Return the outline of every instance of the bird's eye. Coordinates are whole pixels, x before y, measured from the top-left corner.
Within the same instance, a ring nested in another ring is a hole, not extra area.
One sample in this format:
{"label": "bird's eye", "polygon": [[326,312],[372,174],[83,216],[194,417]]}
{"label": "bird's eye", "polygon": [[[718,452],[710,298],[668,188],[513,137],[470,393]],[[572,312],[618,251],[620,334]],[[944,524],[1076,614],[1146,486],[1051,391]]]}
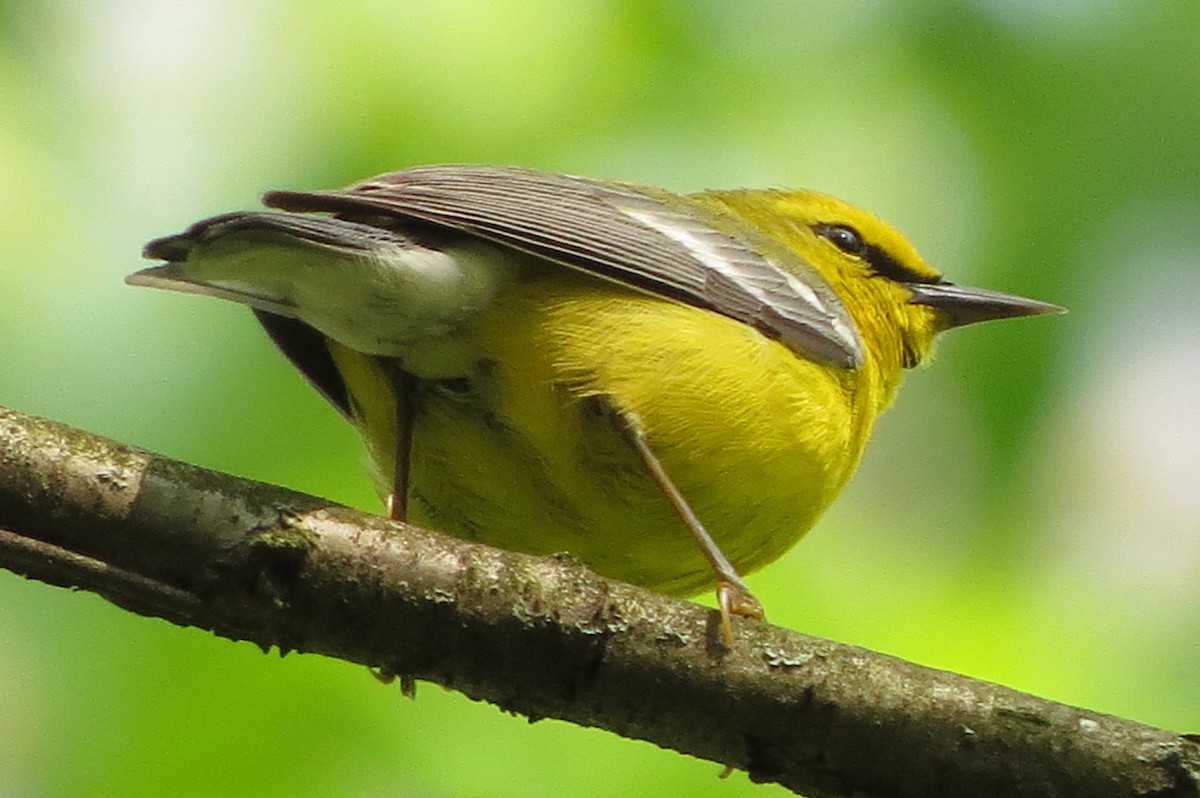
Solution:
{"label": "bird's eye", "polygon": [[861,256],[866,252],[867,247],[861,235],[854,228],[844,225],[822,224],[814,228],[815,232],[829,241],[842,251],[850,255]]}

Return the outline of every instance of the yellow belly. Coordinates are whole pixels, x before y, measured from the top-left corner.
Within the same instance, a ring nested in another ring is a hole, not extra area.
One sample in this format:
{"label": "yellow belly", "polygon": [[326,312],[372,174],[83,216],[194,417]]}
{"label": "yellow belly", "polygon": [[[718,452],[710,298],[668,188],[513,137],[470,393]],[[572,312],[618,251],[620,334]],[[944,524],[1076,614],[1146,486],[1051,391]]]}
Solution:
{"label": "yellow belly", "polygon": [[[419,389],[412,452],[409,515],[416,522],[509,549],[539,553],[570,552],[602,574],[668,592],[692,594],[717,582],[694,541],[613,422],[613,406],[639,420],[670,475],[729,559],[743,574],[777,558],[806,532],[848,479],[859,459],[873,414],[856,412],[857,373],[833,372],[798,358],[786,348],[725,317],[586,280],[564,280],[560,277],[521,283],[503,294],[481,318],[476,333],[481,366],[468,383],[425,383]],[[387,452],[379,439],[371,449]]]}

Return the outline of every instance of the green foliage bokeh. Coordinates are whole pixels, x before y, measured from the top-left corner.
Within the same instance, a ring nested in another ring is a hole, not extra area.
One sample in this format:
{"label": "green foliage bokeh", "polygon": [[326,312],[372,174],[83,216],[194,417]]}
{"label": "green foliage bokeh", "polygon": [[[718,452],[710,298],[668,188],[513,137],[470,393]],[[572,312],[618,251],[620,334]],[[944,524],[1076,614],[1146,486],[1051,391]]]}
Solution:
{"label": "green foliage bokeh", "polygon": [[[82,3],[20,0],[0,8],[0,404],[66,421],[176,458],[374,508],[355,436],[287,366],[240,307],[123,287],[143,242],[216,212],[253,205],[265,188],[325,188],[412,164],[453,161],[509,163],[686,189],[802,185],[839,195],[893,220],[950,278],[1068,305],[1070,316],[976,327],[949,335],[934,366],[913,375],[881,423],[860,474],[814,533],[783,560],[750,579],[774,622],[1180,731],[1200,729],[1200,421],[1192,399],[1200,388],[1200,57],[1200,6],[1127,0],[822,3],[649,0],[274,3],[267,0]],[[255,648],[126,614],[100,600],[0,574],[0,791],[12,796],[121,795],[763,795],[782,790],[717,778],[715,766],[556,721],[531,724],[426,685],[412,704],[353,666],[309,656],[265,657]]]}

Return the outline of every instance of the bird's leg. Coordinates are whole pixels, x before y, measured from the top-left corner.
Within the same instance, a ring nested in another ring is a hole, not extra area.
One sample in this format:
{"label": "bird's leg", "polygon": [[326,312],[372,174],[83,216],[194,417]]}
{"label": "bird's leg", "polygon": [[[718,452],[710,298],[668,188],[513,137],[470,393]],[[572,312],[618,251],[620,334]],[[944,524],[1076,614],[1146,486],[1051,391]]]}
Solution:
{"label": "bird's leg", "polygon": [[727,647],[731,647],[735,641],[731,617],[735,615],[762,620],[765,616],[763,607],[705,528],[667,472],[650,445],[645,432],[637,418],[617,410],[616,415],[626,435],[645,463],[652,478],[693,536],[711,567],[720,579],[717,589],[717,597],[720,610],[720,625],[722,638]]}
{"label": "bird's leg", "polygon": [[[416,378],[397,367],[393,367],[390,372],[391,385],[395,402],[395,435],[394,466],[391,491],[386,500],[388,516],[391,520],[406,521],[412,440],[415,411],[415,396]],[[383,684],[390,684],[399,677],[402,696],[412,699],[416,698],[416,683],[413,676],[406,674],[398,674],[386,666],[369,668],[373,676]]]}
{"label": "bird's leg", "polygon": [[395,366],[391,371],[392,389],[395,400],[395,437],[394,466],[391,491],[387,499],[387,507],[389,519],[407,521],[407,511],[412,439],[414,422],[416,377]]}

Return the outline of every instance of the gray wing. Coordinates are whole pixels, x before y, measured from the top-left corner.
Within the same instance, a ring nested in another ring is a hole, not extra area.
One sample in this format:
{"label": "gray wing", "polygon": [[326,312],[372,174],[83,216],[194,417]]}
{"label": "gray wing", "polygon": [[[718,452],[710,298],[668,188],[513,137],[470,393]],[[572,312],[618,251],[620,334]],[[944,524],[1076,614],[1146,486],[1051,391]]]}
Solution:
{"label": "gray wing", "polygon": [[[273,191],[263,196],[267,205],[285,210],[334,212],[368,223],[377,223],[380,216],[412,220],[467,233],[573,267],[633,288],[728,316],[755,328],[806,357],[851,369],[862,364],[862,346],[846,308],[816,269],[748,225],[722,218],[719,231],[702,210],[665,191],[509,167],[443,165],[423,167],[382,175],[338,191],[318,192]],[[787,259],[787,269],[776,261]]]}

